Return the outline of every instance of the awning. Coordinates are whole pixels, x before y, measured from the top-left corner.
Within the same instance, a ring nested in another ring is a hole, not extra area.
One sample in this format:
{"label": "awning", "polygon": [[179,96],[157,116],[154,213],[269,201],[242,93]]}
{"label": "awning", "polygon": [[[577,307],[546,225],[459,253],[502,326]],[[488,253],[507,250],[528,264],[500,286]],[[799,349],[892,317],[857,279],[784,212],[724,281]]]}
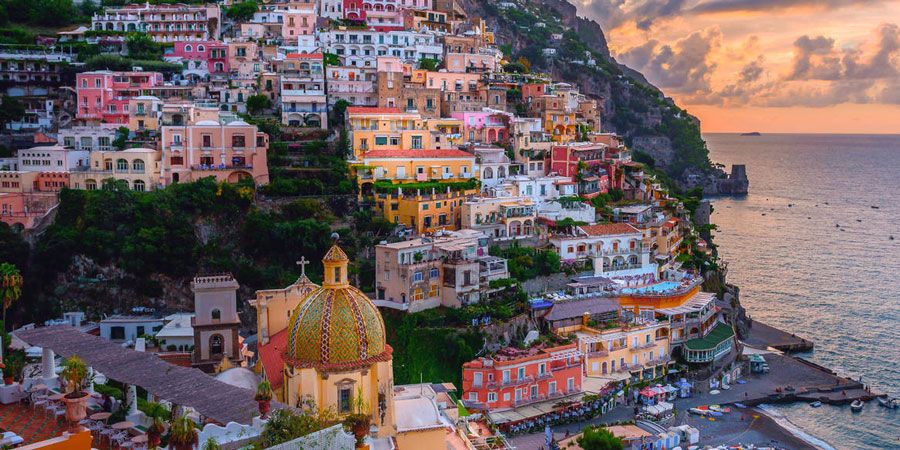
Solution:
{"label": "awning", "polygon": [[[171,364],[149,353],[134,351],[100,337],[87,334],[67,325],[58,325],[14,332],[17,336],[28,344],[51,349],[57,354],[64,357],[75,355],[108,378],[124,383],[137,386],[158,397],[176,404],[191,407],[207,418],[224,425],[230,422],[249,424],[257,409],[257,403],[254,399],[256,391],[226,384],[196,369],[187,368]],[[272,402],[272,410],[287,408],[284,404]]]}

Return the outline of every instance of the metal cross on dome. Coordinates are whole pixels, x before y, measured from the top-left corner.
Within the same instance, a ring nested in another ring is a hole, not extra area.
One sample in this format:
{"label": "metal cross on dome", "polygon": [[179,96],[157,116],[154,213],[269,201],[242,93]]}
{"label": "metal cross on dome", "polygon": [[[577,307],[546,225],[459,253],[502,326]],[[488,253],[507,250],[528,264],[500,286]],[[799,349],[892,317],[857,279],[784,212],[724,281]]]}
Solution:
{"label": "metal cross on dome", "polygon": [[301,276],[305,276],[305,266],[311,262],[304,257],[306,256],[301,256],[300,260],[295,263],[300,266],[301,266]]}

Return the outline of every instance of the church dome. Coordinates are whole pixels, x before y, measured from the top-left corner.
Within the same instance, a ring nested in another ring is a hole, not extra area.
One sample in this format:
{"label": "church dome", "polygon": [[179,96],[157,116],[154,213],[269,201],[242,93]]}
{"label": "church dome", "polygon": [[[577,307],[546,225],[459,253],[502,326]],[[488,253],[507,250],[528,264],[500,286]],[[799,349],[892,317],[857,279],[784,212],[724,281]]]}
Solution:
{"label": "church dome", "polygon": [[381,315],[377,308],[365,294],[347,282],[347,255],[335,244],[326,254],[323,260],[325,275],[322,285],[311,292],[300,302],[291,315],[285,361],[289,365],[296,367],[314,367],[320,370],[340,370],[368,366],[375,362],[390,359],[390,348],[385,341],[385,326]]}

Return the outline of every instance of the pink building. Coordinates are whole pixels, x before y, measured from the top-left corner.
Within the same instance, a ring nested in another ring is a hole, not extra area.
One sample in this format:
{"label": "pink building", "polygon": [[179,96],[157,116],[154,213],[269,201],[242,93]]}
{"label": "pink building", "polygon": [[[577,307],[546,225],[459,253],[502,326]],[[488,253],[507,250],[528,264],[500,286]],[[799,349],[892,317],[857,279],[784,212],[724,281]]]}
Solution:
{"label": "pink building", "polygon": [[175,42],[172,47],[168,48],[164,56],[166,58],[178,58],[183,61],[193,62],[195,67],[187,67],[188,70],[194,69],[202,72],[218,74],[223,74],[229,72],[228,49],[227,45],[217,41],[189,41],[185,42]]}
{"label": "pink building", "polygon": [[462,399],[467,408],[487,411],[508,410],[532,403],[575,395],[582,391],[582,371],[581,354],[574,343],[555,347],[551,347],[545,344],[537,344],[527,349],[509,348],[498,350],[492,357],[482,357],[464,364],[462,377],[463,391]]}
{"label": "pink building", "polygon": [[268,135],[258,131],[256,126],[240,121],[235,121],[225,125],[213,120],[204,120],[188,126],[163,126],[162,131],[162,172],[160,181],[162,185],[180,182],[187,182],[213,175],[218,181],[235,182],[250,177],[258,184],[267,184],[269,180],[267,164]]}
{"label": "pink building", "polygon": [[451,114],[451,118],[463,120],[463,138],[469,142],[479,142],[490,144],[504,142],[509,138],[509,118],[504,114],[494,112],[482,111],[477,112],[456,112]]}
{"label": "pink building", "polygon": [[416,3],[425,4],[426,0],[407,0],[398,2],[397,0],[343,0],[343,13],[345,19],[365,20],[368,26],[377,31],[381,32],[404,29],[402,10],[405,6],[402,3]]}
{"label": "pink building", "polygon": [[163,74],[156,72],[125,72],[95,71],[79,73],[76,79],[77,101],[77,113],[76,118],[94,121],[104,121],[108,123],[116,123],[127,124],[129,120],[128,102],[131,98],[143,95],[143,91],[149,88],[162,85],[163,81]]}
{"label": "pink building", "polygon": [[498,60],[494,55],[488,54],[458,53],[447,53],[445,56],[444,65],[448,71],[453,72],[482,71],[497,71],[497,66]]}
{"label": "pink building", "polygon": [[318,15],[315,9],[289,9],[282,12],[283,19],[282,30],[282,37],[285,42],[297,42],[300,36],[310,36],[315,34],[315,26]]}

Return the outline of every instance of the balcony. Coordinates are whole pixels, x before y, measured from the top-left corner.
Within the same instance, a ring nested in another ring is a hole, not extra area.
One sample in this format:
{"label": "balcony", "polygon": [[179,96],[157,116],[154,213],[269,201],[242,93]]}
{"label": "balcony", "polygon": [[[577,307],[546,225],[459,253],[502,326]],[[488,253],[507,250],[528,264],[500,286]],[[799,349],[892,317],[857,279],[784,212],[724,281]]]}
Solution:
{"label": "balcony", "polygon": [[218,164],[220,165],[210,165],[201,164],[197,165],[192,165],[189,167],[193,170],[218,171],[221,170],[236,170],[251,169],[253,168],[252,164],[234,165]]}
{"label": "balcony", "polygon": [[600,358],[607,357],[609,356],[609,352],[604,350],[600,351],[587,352],[587,358],[591,359],[594,358]]}
{"label": "balcony", "polygon": [[282,107],[282,112],[286,112],[291,113],[289,112],[308,113],[327,113],[327,108],[323,107]]}

